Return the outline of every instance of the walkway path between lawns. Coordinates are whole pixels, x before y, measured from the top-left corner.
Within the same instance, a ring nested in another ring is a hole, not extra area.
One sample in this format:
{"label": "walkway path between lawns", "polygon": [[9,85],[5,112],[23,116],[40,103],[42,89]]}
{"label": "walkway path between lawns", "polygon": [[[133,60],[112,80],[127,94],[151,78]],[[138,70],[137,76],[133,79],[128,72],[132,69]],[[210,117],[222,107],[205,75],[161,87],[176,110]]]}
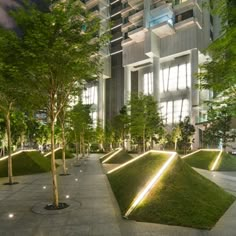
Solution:
{"label": "walkway path between lawns", "polygon": [[[87,159],[81,160],[79,167],[77,161],[73,160],[68,161],[69,172],[72,175],[66,176],[58,176],[60,197],[60,201],[69,203],[70,207],[64,210],[51,212],[41,210],[41,214],[32,212],[32,207],[34,211],[51,202],[51,198],[52,192],[51,187],[51,177],[50,173],[27,176],[16,177],[15,180],[20,182],[20,184],[11,186],[2,185],[2,183],[7,182],[7,178],[0,178],[0,236],[45,236],[91,236],[95,235],[104,236],[157,236],[161,235],[174,236],[184,236],[227,235],[229,236],[236,235],[236,224],[228,224],[224,226],[226,220],[236,219],[236,204],[233,205],[212,231],[205,231],[181,227],[156,224],[142,223],[123,219],[120,215],[119,209],[110,187],[106,176],[98,159],[99,155],[92,155]],[[8,213],[14,213],[14,218],[8,218]],[[61,173],[60,167],[57,173]],[[65,198],[69,195],[69,199]]]}

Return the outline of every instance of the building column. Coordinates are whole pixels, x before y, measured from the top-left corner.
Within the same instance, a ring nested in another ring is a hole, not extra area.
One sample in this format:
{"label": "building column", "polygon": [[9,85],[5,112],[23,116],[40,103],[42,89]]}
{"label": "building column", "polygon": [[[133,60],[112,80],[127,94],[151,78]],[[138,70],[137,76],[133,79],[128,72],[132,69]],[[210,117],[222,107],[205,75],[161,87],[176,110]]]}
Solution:
{"label": "building column", "polygon": [[159,57],[153,57],[153,95],[155,99],[158,103],[158,107],[160,104],[159,104],[160,102],[159,85],[160,75],[159,77],[160,71],[160,61]]}
{"label": "building column", "polygon": [[[190,56],[191,70],[191,84],[190,97],[189,102],[190,100],[190,115],[191,121],[194,126],[197,121],[198,112],[199,98],[199,91],[200,90],[196,89],[196,84],[198,83],[195,75],[198,73],[198,50],[196,49],[192,49],[191,52]],[[193,149],[197,149],[199,146],[199,131],[195,126],[196,130],[194,137]]]}
{"label": "building column", "polygon": [[129,67],[127,66],[125,67],[124,68],[124,105],[127,105],[130,99],[131,91],[131,71]]}
{"label": "building column", "polygon": [[105,79],[102,77],[99,78],[98,89],[98,118],[103,129],[105,126]]}

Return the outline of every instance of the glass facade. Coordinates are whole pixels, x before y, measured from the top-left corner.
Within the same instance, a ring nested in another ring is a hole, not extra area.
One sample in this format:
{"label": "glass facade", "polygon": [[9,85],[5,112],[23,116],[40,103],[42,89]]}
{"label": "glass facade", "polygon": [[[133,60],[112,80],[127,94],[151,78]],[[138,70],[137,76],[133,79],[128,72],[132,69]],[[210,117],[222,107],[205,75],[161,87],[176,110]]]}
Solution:
{"label": "glass facade", "polygon": [[171,124],[178,123],[182,120],[187,116],[189,115],[189,100],[187,99],[181,99],[177,100],[173,100],[160,103],[162,116],[163,118],[165,123],[167,124]]}
{"label": "glass facade", "polygon": [[182,64],[174,65],[168,67],[162,68],[160,72],[160,85],[159,83],[161,93],[177,91],[178,90],[183,90],[189,88],[190,88],[191,80],[191,74],[190,63],[186,63]]}
{"label": "glass facade", "polygon": [[98,87],[97,85],[93,85],[93,86],[85,88],[82,93],[82,100],[83,104],[89,105],[93,106],[92,107],[90,114],[91,117],[93,121],[93,126],[95,127],[97,126],[98,112],[97,114],[98,97]]}
{"label": "glass facade", "polygon": [[144,74],[143,83],[143,93],[146,95],[152,95],[153,93],[153,73],[151,72]]}

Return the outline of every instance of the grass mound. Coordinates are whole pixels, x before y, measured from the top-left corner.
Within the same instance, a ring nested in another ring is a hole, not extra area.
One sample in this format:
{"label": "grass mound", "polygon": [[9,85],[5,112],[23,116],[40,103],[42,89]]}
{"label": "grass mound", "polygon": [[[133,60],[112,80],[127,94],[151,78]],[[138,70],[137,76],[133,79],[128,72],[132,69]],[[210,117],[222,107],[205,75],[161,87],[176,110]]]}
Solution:
{"label": "grass mound", "polygon": [[[60,149],[56,151],[55,154],[55,159],[62,159],[62,149]],[[65,158],[68,159],[72,159],[74,157],[72,153],[67,150],[66,149]],[[50,155],[49,156],[50,158]]]}
{"label": "grass mound", "polygon": [[[23,152],[16,155],[12,157],[13,173],[14,176],[25,175],[35,174],[38,173],[47,172],[51,170],[51,165],[50,160],[49,158],[45,158],[41,153],[34,151],[32,152]],[[6,159],[0,162],[0,177],[7,177],[8,175],[8,160]]]}
{"label": "grass mound", "polygon": [[[215,225],[215,224],[233,202],[235,198],[213,183],[196,172],[180,159],[176,159],[171,165],[169,169],[149,193],[147,197],[136,207],[129,217],[131,219],[142,221],[166,224],[192,227],[196,228],[209,229]],[[136,175],[138,176],[140,171],[137,168]]]}
{"label": "grass mound", "polygon": [[224,152],[224,154],[223,152],[220,160],[219,165],[216,170],[219,171],[236,171],[236,156],[234,156]]}
{"label": "grass mound", "polygon": [[148,153],[144,156],[130,164],[112,173],[108,174],[108,178],[121,210],[122,216],[127,211],[131,203],[135,197],[147,182],[149,180],[150,180],[161,167],[166,160],[168,159],[169,155],[167,154]]}
{"label": "grass mound", "polygon": [[117,151],[118,150],[114,150],[104,155],[100,158],[100,162],[104,161],[106,159]]}
{"label": "grass mound", "polygon": [[184,161],[191,166],[194,167],[202,169],[210,170],[220,151],[208,151],[202,150],[189,156],[185,158],[183,158]]}
{"label": "grass mound", "polygon": [[122,150],[106,162],[104,163],[109,164],[122,164],[134,158],[126,152],[127,151]]}

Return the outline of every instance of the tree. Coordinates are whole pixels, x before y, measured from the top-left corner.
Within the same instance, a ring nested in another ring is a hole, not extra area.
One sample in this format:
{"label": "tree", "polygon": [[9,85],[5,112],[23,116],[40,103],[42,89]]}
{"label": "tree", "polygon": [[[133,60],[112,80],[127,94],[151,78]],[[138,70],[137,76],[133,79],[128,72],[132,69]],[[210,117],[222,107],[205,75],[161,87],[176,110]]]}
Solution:
{"label": "tree", "polygon": [[179,126],[179,127],[181,131],[181,135],[182,139],[179,142],[179,147],[183,149],[185,154],[186,154],[187,150],[190,148],[194,140],[193,141],[193,136],[195,132],[195,129],[194,125],[190,124],[190,117],[188,116],[184,118],[184,121],[180,121]]}
{"label": "tree", "polygon": [[11,115],[12,133],[12,138],[13,144],[17,146],[18,142],[20,143],[20,147],[23,148],[24,136],[26,132],[27,129],[26,124],[26,118],[24,113],[19,111],[14,111]]}
{"label": "tree", "polygon": [[28,83],[31,84],[32,93],[43,99],[41,103],[42,109],[47,108],[51,134],[51,168],[53,183],[53,207],[59,208],[59,201],[54,149],[55,143],[55,123],[61,110],[68,101],[69,96],[78,95],[78,90],[82,81],[90,79],[99,74],[99,70],[100,60],[98,54],[100,47],[105,41],[107,37],[105,36],[96,37],[100,26],[100,19],[94,15],[85,10],[80,1],[76,0],[70,0],[66,1],[54,1],[47,10],[41,11],[34,5],[25,3],[23,8],[19,8],[12,14],[21,32],[22,57],[21,59],[24,63],[25,70],[27,73]]}
{"label": "tree", "polygon": [[216,98],[214,102],[219,104],[227,104],[228,112],[235,116],[236,116],[236,41],[235,43],[236,35],[236,4],[234,0],[216,0],[211,2],[211,12],[221,18],[222,31],[220,36],[207,48],[206,53],[210,55],[211,59],[208,60],[200,66],[200,74],[199,72],[198,77],[200,84],[200,89],[211,89],[214,93],[215,98]]}
{"label": "tree", "polygon": [[120,147],[120,141],[122,146],[124,149],[125,147],[125,140],[128,135],[129,131],[130,120],[129,120],[130,118],[127,112],[127,107],[125,106],[123,106],[120,111],[118,115],[114,117],[112,123],[112,127],[114,128],[115,134],[115,138],[119,145]]}
{"label": "tree", "polygon": [[221,107],[217,109],[215,108],[210,108],[208,112],[208,122],[206,128],[204,132],[204,141],[207,145],[211,144],[219,146],[221,143],[224,150],[225,149],[227,145],[228,142],[235,138],[235,135],[230,133],[230,129],[232,116],[229,114],[227,108],[224,106]]}
{"label": "tree", "polygon": [[11,114],[16,107],[20,106],[25,99],[27,91],[26,85],[22,71],[22,65],[20,57],[20,44],[17,36],[15,32],[0,28],[0,112],[3,114],[6,125],[8,157],[8,172],[9,184],[13,184],[12,162],[11,151],[12,144],[11,125]]}
{"label": "tree", "polygon": [[75,105],[73,109],[71,111],[69,117],[70,115],[71,125],[73,130],[72,131],[74,135],[75,145],[76,149],[76,153],[77,159],[79,156],[79,146],[80,148],[80,152],[82,156],[85,156],[85,138],[87,133],[90,132],[92,124],[92,120],[90,114],[90,106],[88,105],[83,105],[81,101],[76,105]]}
{"label": "tree", "polygon": [[105,136],[105,132],[102,126],[100,121],[99,120],[95,129],[95,132],[96,140],[99,145],[99,147],[100,151],[104,152],[105,151],[104,146]]}
{"label": "tree", "polygon": [[130,131],[132,138],[136,140],[136,142],[142,141],[143,152],[145,152],[146,140],[148,139],[152,139],[154,135],[159,133],[162,131],[163,125],[162,121],[159,114],[157,110],[157,103],[152,96],[148,95],[138,94],[132,94],[131,99],[129,103],[130,111]]}
{"label": "tree", "polygon": [[177,150],[177,145],[178,141],[182,139],[182,135],[180,126],[179,125],[175,125],[172,130],[171,137],[175,145],[174,150]]}

